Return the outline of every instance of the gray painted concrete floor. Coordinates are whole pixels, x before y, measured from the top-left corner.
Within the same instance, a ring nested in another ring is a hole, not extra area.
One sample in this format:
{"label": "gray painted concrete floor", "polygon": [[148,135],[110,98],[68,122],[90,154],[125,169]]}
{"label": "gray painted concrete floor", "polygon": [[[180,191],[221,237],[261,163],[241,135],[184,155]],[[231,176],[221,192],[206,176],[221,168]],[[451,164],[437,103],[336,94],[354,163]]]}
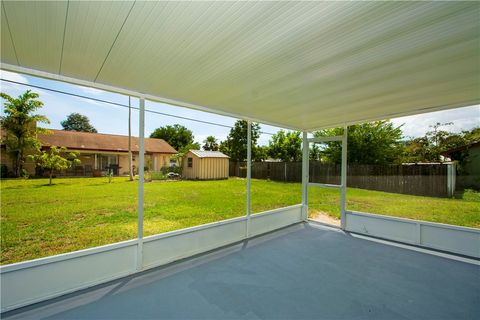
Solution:
{"label": "gray painted concrete floor", "polygon": [[237,245],[115,281],[86,290],[3,314],[1,318],[10,319],[264,319],[480,319],[480,266],[356,238],[341,232],[300,224]]}

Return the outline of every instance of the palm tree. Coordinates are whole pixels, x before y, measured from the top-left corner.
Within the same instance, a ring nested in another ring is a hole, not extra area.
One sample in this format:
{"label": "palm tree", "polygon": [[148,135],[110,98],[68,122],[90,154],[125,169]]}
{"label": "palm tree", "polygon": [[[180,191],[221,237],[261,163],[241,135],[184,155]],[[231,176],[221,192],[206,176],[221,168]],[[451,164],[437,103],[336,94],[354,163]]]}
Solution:
{"label": "palm tree", "polygon": [[206,151],[218,151],[219,149],[219,145],[216,138],[213,136],[209,136],[204,140],[204,144],[203,149]]}
{"label": "palm tree", "polygon": [[4,116],[0,116],[0,124],[2,129],[6,131],[1,142],[6,145],[6,150],[13,162],[13,170],[16,177],[20,177],[22,173],[27,151],[39,148],[40,144],[37,138],[37,133],[42,130],[36,128],[36,122],[51,123],[45,116],[37,114],[32,114],[43,106],[43,102],[36,100],[39,96],[37,93],[28,90],[16,99],[4,93],[0,93],[1,97],[6,100],[4,104]]}

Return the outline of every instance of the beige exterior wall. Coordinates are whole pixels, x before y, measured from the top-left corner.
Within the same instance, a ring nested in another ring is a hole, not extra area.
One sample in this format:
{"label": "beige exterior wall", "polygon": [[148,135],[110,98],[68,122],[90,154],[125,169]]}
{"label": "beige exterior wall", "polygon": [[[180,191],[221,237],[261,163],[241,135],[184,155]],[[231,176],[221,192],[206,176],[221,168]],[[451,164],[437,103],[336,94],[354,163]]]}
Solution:
{"label": "beige exterior wall", "polygon": [[[169,166],[170,159],[171,155],[169,154],[164,154],[157,153],[153,154],[145,154],[145,166],[150,168],[150,170],[155,171],[160,171],[163,166]],[[119,166],[121,167],[120,172],[121,175],[129,175],[128,168],[128,154],[123,154],[119,156]],[[133,153],[132,165],[134,166],[136,173],[138,169],[139,153]]]}
{"label": "beige exterior wall", "polygon": [[151,158],[152,160],[152,170],[155,171],[159,171],[164,167],[169,167],[170,165],[170,159],[171,155],[169,154],[160,154],[156,153],[158,154],[152,154]]}
{"label": "beige exterior wall", "polygon": [[[128,166],[128,153],[101,152],[91,151],[81,151],[75,150],[80,153],[78,158],[81,162],[78,166],[86,167],[86,165],[91,166],[92,169],[95,169],[95,152],[98,155],[118,155],[119,173],[121,175],[129,175]],[[145,154],[145,164],[149,166],[152,171],[158,171],[165,166],[169,166],[171,154],[165,154],[158,153],[154,154]],[[9,171],[12,171],[12,162],[6,153],[4,148],[2,148],[0,158],[0,163],[7,165]],[[35,174],[35,163],[28,161],[24,163],[24,167],[31,175]],[[132,163],[137,173],[139,158],[138,153],[133,153],[133,159]]]}
{"label": "beige exterior wall", "polygon": [[[6,152],[6,149],[2,147],[1,150],[0,163],[6,165],[8,169],[9,172],[13,171],[13,163],[9,156]],[[31,175],[35,174],[35,164],[33,161],[26,159],[23,166],[26,171]],[[32,154],[32,152],[27,150],[25,154],[26,156]]]}
{"label": "beige exterior wall", "polygon": [[[229,171],[229,158],[200,158],[195,155],[190,151],[185,155],[185,159],[183,165],[183,177],[186,179],[210,180],[217,179],[227,179]],[[192,167],[188,167],[188,158],[192,158]]]}

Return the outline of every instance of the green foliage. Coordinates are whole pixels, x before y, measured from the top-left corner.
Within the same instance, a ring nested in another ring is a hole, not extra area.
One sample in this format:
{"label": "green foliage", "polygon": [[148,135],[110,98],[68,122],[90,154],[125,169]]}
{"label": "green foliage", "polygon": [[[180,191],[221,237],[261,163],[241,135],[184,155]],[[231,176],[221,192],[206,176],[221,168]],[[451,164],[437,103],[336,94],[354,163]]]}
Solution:
{"label": "green foliage", "polygon": [[208,151],[218,151],[219,149],[219,145],[216,138],[213,136],[208,136],[204,141],[203,150]]}
{"label": "green foliage", "polygon": [[269,142],[268,154],[271,158],[276,159],[280,159],[283,161],[300,161],[302,157],[302,143],[301,132],[297,131],[287,132],[281,130],[274,134]]}
{"label": "green foliage", "polygon": [[464,147],[480,141],[480,127],[476,127],[470,130],[464,131],[457,133],[450,132],[441,128],[454,124],[450,122],[451,123],[438,123],[430,126],[431,130],[427,132],[424,136],[408,140],[405,143],[405,152],[403,158],[403,162],[410,162],[414,163],[419,162],[441,162],[444,158],[441,156],[447,155],[454,160],[458,161],[459,165],[459,170],[462,171],[462,167],[465,165],[468,158],[468,148],[464,148],[456,151],[449,151],[454,149]]}
{"label": "green foliage", "polygon": [[28,179],[30,176],[30,175],[26,169],[22,169],[21,177],[24,179]]}
{"label": "green foliage", "polygon": [[161,171],[152,171],[151,174],[151,180],[166,180],[167,178],[166,174]]}
{"label": "green foliage", "polygon": [[[234,161],[245,161],[247,158],[247,135],[248,123],[245,119],[236,121],[227,138],[227,140],[221,142],[219,150],[230,157]],[[260,125],[257,123],[252,123],[251,126],[252,155],[252,159],[258,159],[262,152],[257,145],[257,141],[260,136]]]}
{"label": "green foliage", "polygon": [[253,161],[263,161],[267,159],[268,157],[268,153],[269,147],[267,146],[253,146],[252,151],[252,157]]}
{"label": "green foliage", "polygon": [[[113,179],[113,171],[111,170],[109,170],[106,175],[108,183],[111,183]],[[146,173],[145,174],[146,176]]]}
{"label": "green foliage", "polygon": [[180,175],[182,174],[183,168],[182,166],[177,166],[173,167],[162,167],[160,172],[164,175],[166,175],[171,172],[174,173],[176,173]]}
{"label": "green foliage", "polygon": [[465,189],[462,195],[462,199],[467,201],[478,202],[480,205],[480,192],[472,189]]}
{"label": "green foliage", "polygon": [[[52,146],[46,151],[42,151],[38,154],[29,156],[34,162],[35,160],[36,165],[48,171],[49,173],[49,185],[53,184],[52,183],[53,174],[55,170],[60,171],[65,170],[71,167],[72,165],[81,163],[79,159],[77,159],[78,155],[78,152],[68,152],[66,148],[64,147],[57,148],[56,146]],[[62,156],[66,154],[66,157]]]}
{"label": "green foliage", "polygon": [[[175,149],[180,152],[185,150],[194,144],[194,137],[192,131],[181,125],[177,124],[172,126],[168,125],[164,127],[160,127],[154,130],[154,132],[150,136],[150,138],[157,138],[165,140],[168,143]],[[199,149],[199,145],[198,147],[193,149]]]}
{"label": "green foliage", "polygon": [[200,144],[196,142],[189,144],[184,146],[179,149],[177,149],[177,154],[174,155],[170,158],[178,162],[180,167],[184,166],[183,165],[183,161],[186,153],[188,153],[189,150],[199,150],[200,148]]}
{"label": "green foliage", "polygon": [[27,152],[40,148],[40,143],[37,138],[37,134],[46,130],[35,127],[37,122],[46,123],[51,123],[45,116],[33,113],[44,105],[42,101],[36,99],[40,96],[38,94],[28,90],[16,99],[4,93],[0,93],[0,96],[5,100],[4,107],[4,116],[0,116],[0,125],[7,132],[1,143],[6,146],[6,151],[12,160],[13,164],[13,170],[15,177],[20,177],[22,172]]}
{"label": "green foliage", "polygon": [[321,154],[321,150],[318,144],[311,144],[310,150],[309,153],[309,160],[317,161],[320,160]]}
{"label": "green foliage", "polygon": [[[401,126],[396,127],[388,120],[379,121],[349,126],[348,131],[347,154],[348,162],[352,164],[390,164],[399,162],[403,153],[402,134]],[[326,163],[341,163],[341,142],[326,142],[324,148],[320,147],[320,160]],[[323,136],[338,136],[343,134],[343,128],[333,128],[314,132],[314,136],[318,137]]]}
{"label": "green foliage", "polygon": [[72,113],[66,117],[68,118],[60,123],[62,124],[63,130],[70,131],[88,132],[97,133],[97,131],[90,123],[89,119],[85,116],[78,113]]}

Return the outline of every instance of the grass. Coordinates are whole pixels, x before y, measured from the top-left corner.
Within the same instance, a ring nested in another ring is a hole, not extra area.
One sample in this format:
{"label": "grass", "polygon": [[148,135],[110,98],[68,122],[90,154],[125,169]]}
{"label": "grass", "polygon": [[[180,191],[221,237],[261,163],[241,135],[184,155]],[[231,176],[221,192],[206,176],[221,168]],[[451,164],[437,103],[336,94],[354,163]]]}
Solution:
{"label": "grass", "polygon": [[[137,227],[137,182],[131,182],[121,176],[108,183],[107,178],[90,178],[56,179],[53,186],[46,186],[48,180],[1,180],[1,263],[5,264],[37,258],[135,238]],[[244,215],[246,203],[245,179],[231,179],[216,181],[156,181],[145,184],[145,212],[144,228],[145,236]],[[469,192],[464,199],[443,199],[394,194],[356,189],[349,189],[347,195],[347,209],[480,228],[480,198],[477,193]],[[300,203],[301,199],[301,188],[299,183],[284,183],[252,179],[252,213]],[[323,212],[336,217],[340,215],[338,190],[311,188],[309,196],[310,213]]]}

